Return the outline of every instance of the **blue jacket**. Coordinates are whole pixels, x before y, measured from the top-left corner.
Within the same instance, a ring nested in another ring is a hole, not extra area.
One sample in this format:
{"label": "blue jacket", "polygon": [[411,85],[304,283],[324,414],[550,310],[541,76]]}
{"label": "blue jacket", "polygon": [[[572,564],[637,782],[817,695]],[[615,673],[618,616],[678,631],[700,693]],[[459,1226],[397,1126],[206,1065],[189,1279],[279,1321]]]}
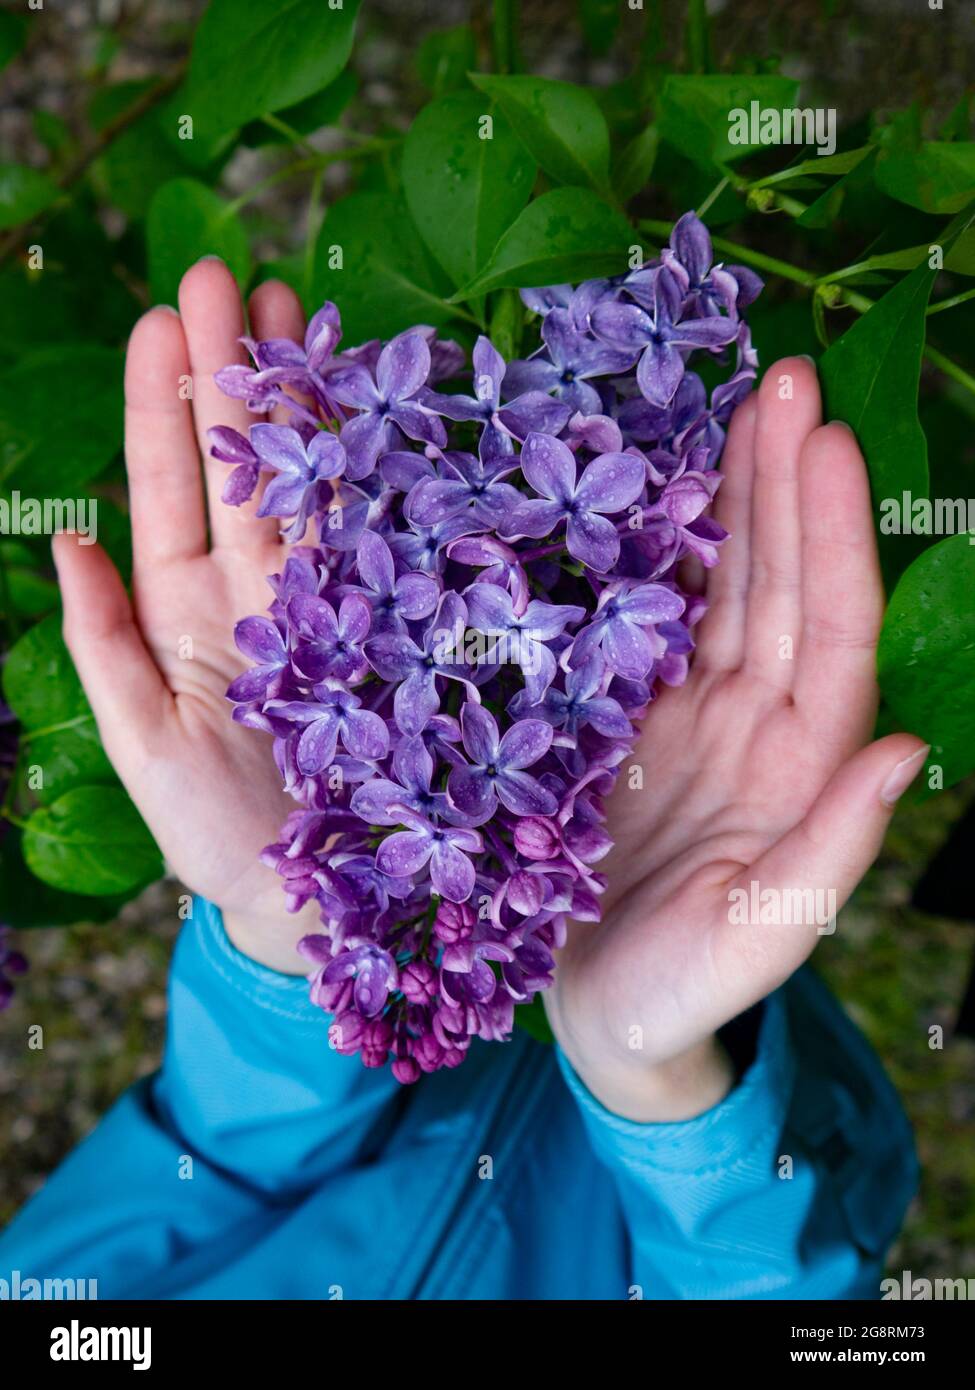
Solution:
{"label": "blue jacket", "polygon": [[327,1048],[327,1018],[308,1002],[306,982],[264,969],[234,950],[212,905],[199,902],[177,945],[171,977],[169,1034],[161,1072],[129,1090],[0,1237],[0,1277],[96,1279],[99,1298],[462,1299],[800,1299],[878,1297],[882,1258],[916,1184],[911,1135],[895,1094],[869,1047],[814,975],[804,969],[765,1003],[754,1060],[725,1101],[689,1123],[637,1124],[608,1113],[584,1087],[560,1053],[519,1033],[509,1045],[474,1043],[467,1062],[408,1088]]}

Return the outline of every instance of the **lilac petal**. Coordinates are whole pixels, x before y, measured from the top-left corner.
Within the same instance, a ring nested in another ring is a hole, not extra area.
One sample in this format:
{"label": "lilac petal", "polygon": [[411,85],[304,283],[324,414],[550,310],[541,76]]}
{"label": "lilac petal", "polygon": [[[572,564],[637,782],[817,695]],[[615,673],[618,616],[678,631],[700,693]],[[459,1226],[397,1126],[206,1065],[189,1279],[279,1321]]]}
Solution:
{"label": "lilac petal", "polygon": [[447,441],[446,431],[442,422],[437,415],[426,412],[417,403],[401,402],[390,407],[389,417],[412,439],[435,444],[442,447]]}
{"label": "lilac petal", "polygon": [[223,426],[217,426],[207,429],[207,436],[211,444],[211,454],[222,461],[232,463],[254,464],[256,458],[256,454],[248,439],[232,428]]}
{"label": "lilac petal", "polygon": [[483,402],[494,402],[498,397],[500,386],[505,374],[506,366],[505,360],[486,336],[479,335],[472,354],[472,363],[474,371],[474,388],[478,399]]}
{"label": "lilac petal", "polygon": [[520,467],[525,478],[536,493],[545,498],[555,501],[564,502],[572,498],[576,479],[576,464],[574,455],[564,443],[553,436],[532,431],[525,440],[520,457]]}
{"label": "lilac petal", "polygon": [[616,620],[607,624],[603,644],[603,650],[608,664],[615,673],[631,680],[639,680],[644,677],[652,664],[654,654],[652,645],[641,629],[630,623]]}
{"label": "lilac petal", "polygon": [[432,411],[455,421],[466,421],[483,419],[485,415],[484,406],[475,398],[465,395],[450,395],[425,389],[418,398],[420,404]]}
{"label": "lilac petal", "polygon": [[505,632],[515,621],[510,594],[494,584],[478,583],[465,590],[464,595],[467,606],[467,614],[470,625],[481,632]]}
{"label": "lilac petal", "polygon": [[583,349],[584,337],[575,325],[567,309],[556,307],[546,316],[541,327],[541,335],[553,363],[561,370],[576,368]]}
{"label": "lilac petal", "polygon": [[559,369],[545,358],[536,357],[525,361],[514,361],[508,364],[503,383],[503,393],[509,400],[530,392],[546,393],[560,386],[561,376]]}
{"label": "lilac petal", "polygon": [[614,567],[619,557],[620,539],[614,525],[605,518],[592,512],[581,512],[569,517],[566,534],[566,542],[570,555],[602,574]]}
{"label": "lilac petal", "polygon": [[350,481],[358,481],[372,473],[379,455],[387,448],[390,441],[390,425],[385,418],[375,413],[363,413],[341,425],[340,438],[348,457],[345,474]]}
{"label": "lilac petal", "polygon": [[518,770],[531,766],[543,756],[551,746],[553,731],[551,725],[540,719],[522,719],[513,724],[505,733],[498,748],[497,762],[506,771],[511,769]]}
{"label": "lilac petal", "polygon": [[318,596],[302,593],[293,596],[288,602],[287,611],[289,622],[292,627],[304,629],[317,637],[334,643],[338,637],[338,628],[335,613],[330,603]]}
{"label": "lilac petal", "polygon": [[712,244],[707,229],[694,212],[687,212],[674,225],[670,238],[670,245],[680,262],[687,271],[693,285],[699,285],[705,278],[713,260]]}
{"label": "lilac petal", "polygon": [[382,478],[390,487],[402,492],[409,492],[418,482],[434,478],[436,474],[432,463],[421,454],[402,451],[392,451],[384,455],[380,467]]}
{"label": "lilac petal", "polygon": [[482,824],[490,818],[495,811],[497,803],[492,780],[479,769],[469,767],[453,768],[448,777],[448,793],[452,805],[475,824]]}
{"label": "lilac petal", "polygon": [[463,742],[465,749],[476,765],[487,766],[497,761],[499,754],[499,732],[497,723],[489,711],[482,705],[469,701],[462,708],[460,718]]}
{"label": "lilac petal", "polygon": [[227,479],[221,494],[221,500],[227,505],[240,506],[252,497],[259,481],[260,468],[257,463],[240,465],[234,469]]}
{"label": "lilac petal", "polygon": [[551,604],[538,600],[530,600],[521,619],[522,628],[536,638],[546,642],[559,635],[568,624],[582,620],[586,615],[586,610],[578,605]]}
{"label": "lilac petal", "polygon": [[411,519],[422,525],[430,525],[457,514],[473,500],[470,484],[456,480],[437,480],[421,482],[410,498],[409,514]]}
{"label": "lilac petal", "polygon": [[320,372],[341,338],[341,327],[339,311],[334,303],[326,301],[310,320],[305,333],[304,344],[308,367],[311,371]]}
{"label": "lilac petal", "polygon": [[736,300],[736,306],[738,310],[744,309],[758,297],[764,287],[764,281],[753,271],[746,267],[738,265],[729,265],[724,268],[735,280],[738,286],[738,292]]}
{"label": "lilac petal", "polygon": [[378,594],[385,597],[393,592],[395,581],[395,573],[392,555],[385,540],[374,531],[364,530],[359,539],[356,549],[356,558],[359,577],[364,585]]}
{"label": "lilac petal", "polygon": [[686,475],[669,483],[659,500],[659,505],[664,514],[674,525],[684,526],[695,520],[710,502],[711,496],[709,489],[699,477]]}
{"label": "lilac petal", "polygon": [[365,966],[356,974],[353,992],[354,1003],[358,1012],[368,1019],[380,1013],[385,1005],[389,992],[387,980],[384,974],[378,969]]}
{"label": "lilac petal", "polygon": [[517,439],[524,440],[532,431],[556,435],[563,429],[571,412],[571,406],[561,400],[555,399],[538,390],[529,390],[499,409],[497,416],[502,425]]}
{"label": "lilac petal", "polygon": [[346,465],[346,456],[344,447],[338,437],[326,430],[321,430],[313,437],[307,449],[307,455],[315,477],[323,480],[333,478],[341,474]]}
{"label": "lilac petal", "polygon": [[539,288],[523,289],[519,291],[523,303],[535,313],[543,317],[549,313],[552,308],[568,306],[573,296],[573,287],[567,283],[553,286]]}
{"label": "lilac petal", "polygon": [[343,739],[346,748],[353,756],[369,760],[375,760],[385,757],[389,748],[389,730],[384,720],[377,714],[371,711],[359,709],[346,712]]}
{"label": "lilac petal", "polygon": [[434,770],[433,759],[422,737],[402,738],[393,755],[393,771],[405,787],[414,791],[426,791],[430,788]]}
{"label": "lilac petal", "polygon": [[380,403],[381,398],[371,375],[364,366],[356,364],[329,375],[328,380],[328,393],[340,404],[370,412]]}
{"label": "lilac petal", "polygon": [[263,463],[283,472],[307,476],[308,465],[304,443],[297,431],[287,426],[259,423],[250,428],[250,441],[256,454]]}
{"label": "lilac petal", "polygon": [[657,622],[674,620],[680,617],[685,607],[684,599],[678,594],[660,584],[643,584],[619,598],[618,605],[628,620],[639,625],[650,625]]}
{"label": "lilac petal", "polygon": [[394,716],[397,726],[403,734],[410,736],[421,733],[429,721],[439,710],[440,704],[433,669],[414,666],[411,672],[394,693]]}
{"label": "lilac petal", "polygon": [[430,872],[433,889],[447,900],[453,902],[464,902],[470,897],[475,885],[475,870],[473,864],[461,850],[447,840],[436,843],[433,849]]}
{"label": "lilac petal", "polygon": [[316,719],[305,728],[298,742],[296,756],[298,771],[304,776],[313,776],[319,774],[331,763],[336,751],[339,720],[333,715],[327,715]]}
{"label": "lilac petal", "polygon": [[340,604],[338,620],[338,631],[343,641],[354,646],[359,645],[366,636],[371,626],[372,614],[371,606],[363,596],[358,594],[352,594],[345,597]]}
{"label": "lilac petal", "polygon": [[601,513],[609,513],[621,511],[635,501],[646,485],[646,469],[643,460],[635,455],[620,452],[604,454],[594,460],[585,468],[575,494],[576,503],[584,509]]}
{"label": "lilac petal", "polygon": [[737,337],[739,326],[735,320],[717,316],[702,319],[686,320],[674,325],[670,332],[671,341],[683,345],[711,349],[725,346]]}
{"label": "lilac petal", "polygon": [[644,397],[654,405],[666,406],[673,397],[684,373],[684,363],[678,350],[670,341],[654,341],[648,345],[637,366],[637,382]]}
{"label": "lilac petal", "polygon": [[526,772],[505,770],[495,779],[495,788],[498,798],[507,809],[517,815],[533,815],[547,816],[554,815],[558,808],[558,803],[554,795],[532,776]]}
{"label": "lilac petal", "polygon": [[404,789],[396,783],[383,778],[374,777],[357,788],[351,799],[350,807],[353,812],[368,824],[388,826],[401,824],[399,812],[389,809],[404,800]]}
{"label": "lilac petal", "polygon": [[567,423],[572,442],[577,442],[597,454],[623,452],[623,440],[619,424],[609,416],[602,414],[586,416],[576,412]]}
{"label": "lilac petal", "polygon": [[286,652],[283,639],[277,625],[265,617],[253,616],[239,621],[234,628],[234,640],[237,647],[242,653],[255,661],[270,665],[283,663],[286,659]]}
{"label": "lilac petal", "polygon": [[424,618],[433,612],[436,607],[440,594],[437,583],[430,577],[419,572],[411,571],[400,576],[395,585],[396,610],[403,618],[412,621]]}
{"label": "lilac petal", "polygon": [[384,681],[404,681],[415,670],[422,656],[421,651],[406,633],[386,633],[370,639],[366,646],[366,656],[370,663]]}
{"label": "lilac petal", "polygon": [[507,520],[501,529],[502,535],[507,539],[515,539],[522,536],[537,538],[550,535],[565,515],[565,503],[540,499],[527,499],[518,506],[513,516]]}
{"label": "lilac petal", "polygon": [[414,330],[394,338],[382,351],[377,368],[377,381],[381,398],[386,401],[402,401],[414,395],[425,384],[430,372],[431,360],[429,347],[422,334]]}
{"label": "lilac petal", "polygon": [[592,315],[592,327],[595,334],[609,343],[622,349],[635,352],[645,347],[653,332],[653,326],[646,312],[638,306],[617,301],[604,301],[597,306]]}
{"label": "lilac petal", "polygon": [[228,699],[235,703],[245,703],[265,697],[270,680],[281,668],[277,665],[262,665],[253,667],[235,679],[228,688],[226,694]]}
{"label": "lilac petal", "polygon": [[268,484],[256,513],[256,517],[286,517],[297,516],[301,509],[308,486],[306,480],[289,473],[281,473]]}
{"label": "lilac petal", "polygon": [[399,878],[409,877],[421,871],[430,858],[432,851],[432,842],[428,835],[413,831],[401,831],[385,838],[379,846],[376,853],[376,866],[384,873]]}
{"label": "lilac petal", "polygon": [[586,701],[584,713],[586,721],[594,727],[598,733],[608,738],[627,739],[633,734],[633,727],[618,702],[610,697],[600,697]]}

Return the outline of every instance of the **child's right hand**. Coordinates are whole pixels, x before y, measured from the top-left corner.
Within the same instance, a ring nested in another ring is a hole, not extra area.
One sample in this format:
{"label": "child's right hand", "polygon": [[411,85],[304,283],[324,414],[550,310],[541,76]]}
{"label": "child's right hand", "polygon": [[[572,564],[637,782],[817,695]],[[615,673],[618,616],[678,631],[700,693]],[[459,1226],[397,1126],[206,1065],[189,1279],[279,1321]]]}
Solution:
{"label": "child's right hand", "polygon": [[[278,878],[257,859],[295,805],[283,791],[266,737],[231,722],[226,686],[249,664],[233,645],[233,626],[242,616],[266,611],[270,596],[266,577],[282,569],[286,555],[275,519],[255,520],[255,503],[234,509],[220,501],[228,466],[209,458],[206,429],[219,423],[246,431],[250,418],[242,402],[227,399],[213,383],[213,372],[245,357],[237,339],[245,330],[240,294],[224,263],[208,258],[187,272],[179,289],[180,315],[167,308],[153,308],[137,323],[127,348],[125,442],[132,526],[133,576],[131,604],[115,568],[99,545],[80,545],[74,535],[55,536],[54,552],[63,594],[65,639],[91,703],[106,751],[176,876],[222,908],[230,936],[244,952],[282,972],[304,974],[294,943],[319,923],[314,904],[290,918]],[[251,329],[258,338],[303,337],[303,319],[298,300],[283,283],[262,284],[250,300]],[[193,400],[182,399],[191,378]]]}

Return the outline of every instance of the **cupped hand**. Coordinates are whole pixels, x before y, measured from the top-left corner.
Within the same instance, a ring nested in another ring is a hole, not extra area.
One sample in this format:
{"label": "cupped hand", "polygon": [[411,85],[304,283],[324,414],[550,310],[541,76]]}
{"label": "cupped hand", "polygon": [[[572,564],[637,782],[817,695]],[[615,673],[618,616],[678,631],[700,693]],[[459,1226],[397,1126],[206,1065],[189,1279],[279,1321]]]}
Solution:
{"label": "cupped hand", "polygon": [[[220,423],[246,432],[250,417],[243,403],[223,396],[212,380],[217,369],[245,358],[237,338],[246,330],[239,291],[225,264],[209,257],[185,275],[179,293],[180,313],[158,306],[143,316],[130,336],[125,373],[125,448],[132,525],[133,573],[131,602],[112,563],[99,545],[80,545],[72,534],[55,537],[54,551],[63,597],[65,639],[89,698],[109,757],[176,876],[223,908],[228,928],[238,945],[272,966],[291,973],[303,973],[294,942],[318,921],[314,910],[288,917],[278,878],[257,861],[261,848],[273,841],[293,804],[283,791],[267,737],[231,722],[226,687],[248,664],[233,645],[233,626],[242,616],[266,611],[270,596],[266,577],[281,570],[286,556],[275,519],[255,519],[258,500],[234,510],[220,500],[229,468],[209,457],[206,430]],[[258,338],[303,336],[303,318],[298,300],[283,284],[271,282],[256,290],[249,303],[251,329]]]}
{"label": "cupped hand", "polygon": [[[896,734],[869,744],[876,711],[875,655],[883,606],[866,468],[852,432],[844,423],[823,424],[815,369],[807,358],[789,358],[774,364],[731,422],[714,515],[732,534],[706,584],[710,601],[686,686],[661,692],[607,804],[614,848],[599,867],[609,876],[601,923],[573,923],[545,1003],[554,1031],[578,1074],[609,1108],[637,1120],[684,1119],[717,1101],[732,1082],[730,1063],[714,1040],[714,1031],[776,988],[801,965],[830,924],[814,911],[801,926],[768,920],[797,915],[787,890],[807,890],[805,904],[840,908],[877,854],[896,799],[922,767],[926,745],[912,735]],[[756,922],[751,902],[763,905]]]}

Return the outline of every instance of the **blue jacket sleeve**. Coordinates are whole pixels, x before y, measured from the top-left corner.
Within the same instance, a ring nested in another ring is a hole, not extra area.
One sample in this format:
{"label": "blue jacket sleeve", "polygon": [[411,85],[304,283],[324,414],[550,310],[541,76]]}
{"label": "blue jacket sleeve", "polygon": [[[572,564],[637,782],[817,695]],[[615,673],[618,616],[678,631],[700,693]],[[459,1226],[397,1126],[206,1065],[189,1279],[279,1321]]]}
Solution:
{"label": "blue jacket sleeve", "polygon": [[219,911],[199,899],[178,940],[171,973],[169,1029],[162,1071],[128,1090],[90,1136],[79,1145],[0,1237],[0,1263],[35,1277],[73,1277],[97,1280],[100,1297],[167,1297],[173,1284],[192,1284],[194,1267],[251,1247],[293,1201],[338,1169],[369,1157],[372,1144],[380,1145],[388,1103],[399,1088],[388,1071],[370,1071],[328,1049],[328,1019],[307,1000],[307,982],[263,969],[234,949],[224,933]]}
{"label": "blue jacket sleeve", "polygon": [[692,1121],[675,1124],[639,1124],[609,1113],[588,1091],[560,1051],[558,1063],[579,1106],[594,1150],[614,1176],[623,1207],[631,1249],[632,1297],[675,1299],[878,1299],[884,1251],[898,1229],[918,1180],[911,1132],[898,1099],[869,1045],[814,974],[806,968],[766,1002],[754,1060],[737,1086],[721,1103]]}

